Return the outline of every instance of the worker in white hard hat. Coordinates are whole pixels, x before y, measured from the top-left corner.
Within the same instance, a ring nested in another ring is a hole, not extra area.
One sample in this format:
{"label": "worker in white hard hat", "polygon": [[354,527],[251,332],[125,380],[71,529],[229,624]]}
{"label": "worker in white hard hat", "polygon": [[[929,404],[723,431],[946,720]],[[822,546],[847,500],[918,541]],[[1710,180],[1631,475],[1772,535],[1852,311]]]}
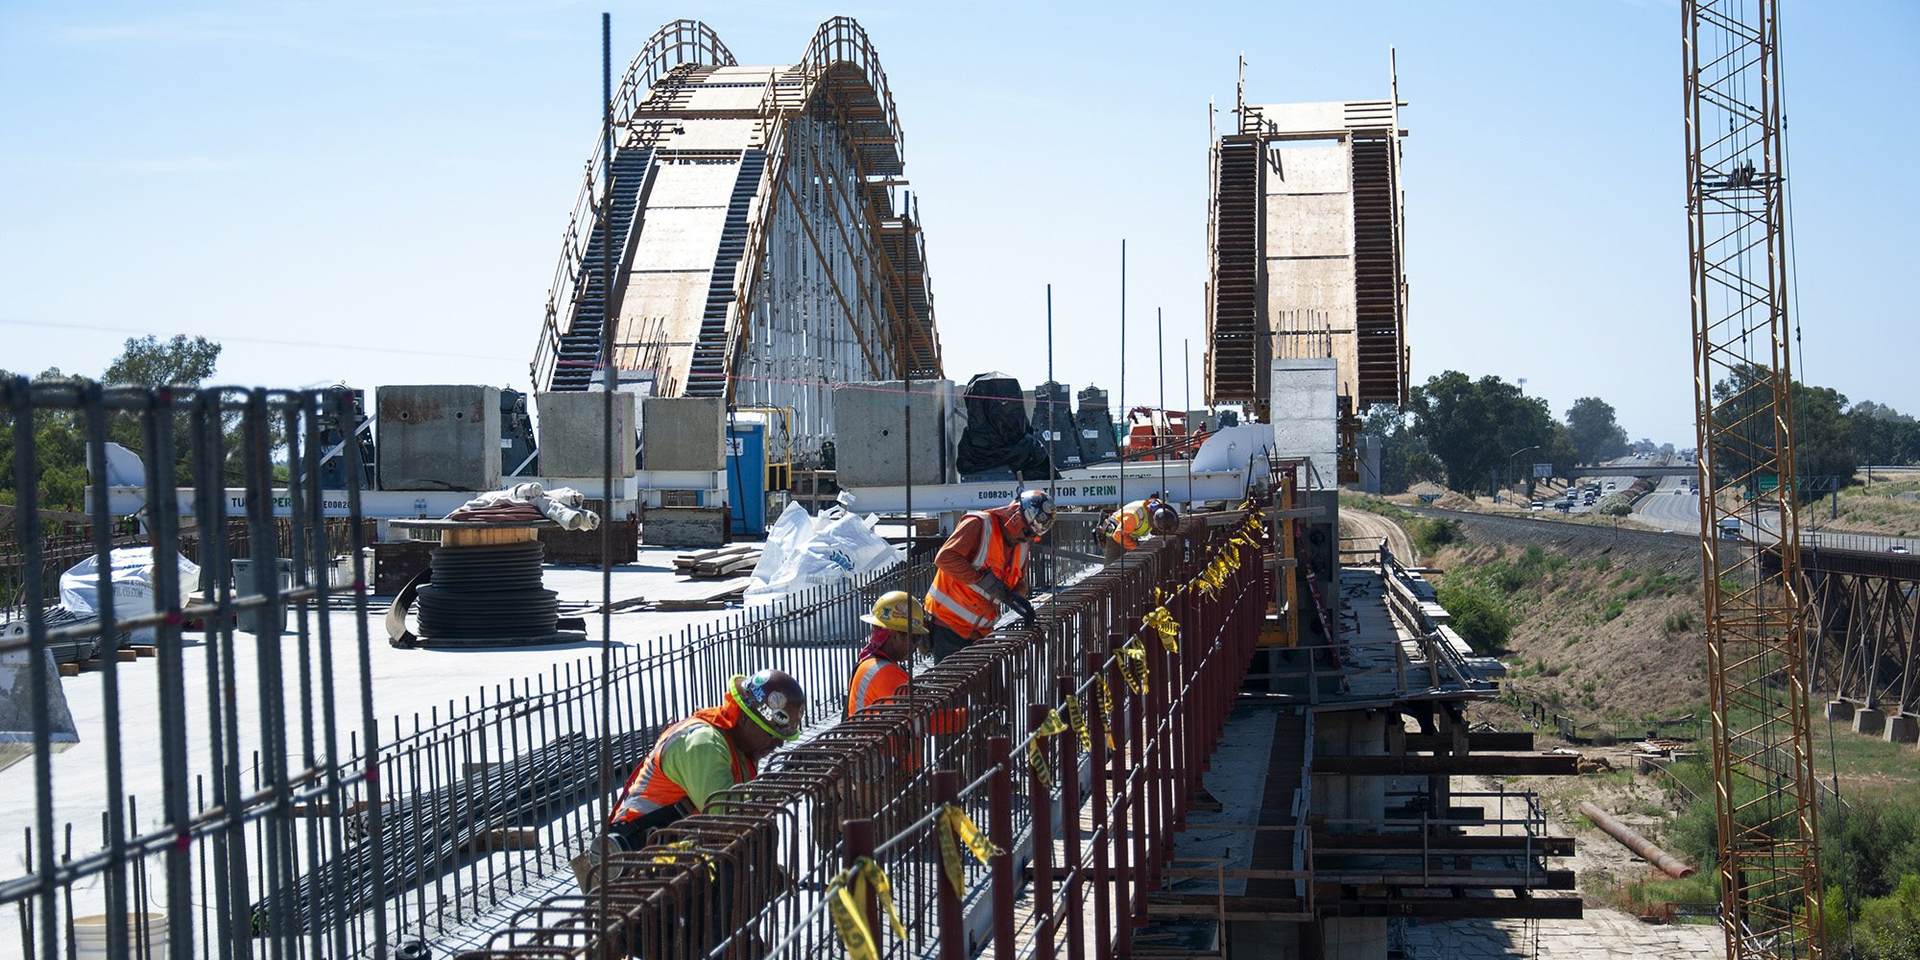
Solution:
{"label": "worker in white hard hat", "polygon": [[1035,610],[1026,598],[1028,545],[1046,535],[1055,521],[1055,505],[1047,492],[1036,489],[1022,492],[1009,504],[988,510],[971,512],[964,516],[935,556],[936,574],[924,601],[930,620],[933,655],[936,662],[991,633],[1004,608],[1020,613],[1023,623],[1031,623]]}

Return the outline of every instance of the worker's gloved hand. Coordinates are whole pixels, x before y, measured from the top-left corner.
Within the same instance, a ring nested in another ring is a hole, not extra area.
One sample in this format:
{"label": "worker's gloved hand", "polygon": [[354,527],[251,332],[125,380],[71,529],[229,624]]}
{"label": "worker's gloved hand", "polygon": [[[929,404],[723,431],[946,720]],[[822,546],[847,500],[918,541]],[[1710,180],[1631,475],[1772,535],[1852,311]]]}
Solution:
{"label": "worker's gloved hand", "polygon": [[1014,593],[1006,584],[997,577],[991,574],[986,574],[977,584],[980,590],[997,602],[1006,606],[1011,606]]}
{"label": "worker's gloved hand", "polygon": [[1112,536],[1118,529],[1118,525],[1110,515],[1098,525],[1097,534],[1100,538],[1107,538]]}
{"label": "worker's gloved hand", "polygon": [[1021,619],[1020,626],[1024,628],[1032,626],[1035,618],[1034,607],[1026,598],[1010,591],[1005,601],[1007,606],[1019,614]]}

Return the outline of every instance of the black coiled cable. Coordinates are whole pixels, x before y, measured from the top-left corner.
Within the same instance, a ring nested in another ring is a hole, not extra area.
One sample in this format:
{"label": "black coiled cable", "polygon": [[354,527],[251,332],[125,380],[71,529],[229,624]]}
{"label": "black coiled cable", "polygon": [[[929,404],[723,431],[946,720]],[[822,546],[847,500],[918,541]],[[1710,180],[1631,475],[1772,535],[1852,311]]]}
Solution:
{"label": "black coiled cable", "polygon": [[419,634],[426,643],[489,643],[510,641],[541,642],[553,639],[557,624],[557,593],[542,587],[543,546],[538,541],[491,546],[440,547],[430,556],[431,582],[418,588]]}

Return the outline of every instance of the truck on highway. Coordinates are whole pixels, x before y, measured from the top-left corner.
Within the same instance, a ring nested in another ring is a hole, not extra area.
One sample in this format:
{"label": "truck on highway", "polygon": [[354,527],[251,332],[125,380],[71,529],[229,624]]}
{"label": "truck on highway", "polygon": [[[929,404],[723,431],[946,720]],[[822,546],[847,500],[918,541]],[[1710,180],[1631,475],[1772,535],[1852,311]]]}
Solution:
{"label": "truck on highway", "polygon": [[1718,522],[1719,534],[1722,539],[1739,539],[1741,530],[1741,521],[1735,517],[1723,517]]}

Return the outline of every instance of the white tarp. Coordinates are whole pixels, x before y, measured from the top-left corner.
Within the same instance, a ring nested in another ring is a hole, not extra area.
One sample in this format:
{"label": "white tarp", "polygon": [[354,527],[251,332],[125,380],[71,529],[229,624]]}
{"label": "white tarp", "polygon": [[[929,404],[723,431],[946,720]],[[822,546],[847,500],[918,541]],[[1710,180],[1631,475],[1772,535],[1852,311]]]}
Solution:
{"label": "white tarp", "polygon": [[[155,561],[151,547],[124,547],[111,550],[110,579],[117,617],[147,615],[174,605],[155,603]],[[98,555],[91,555],[62,574],[59,583],[61,606],[79,618],[98,616]],[[199,567],[184,556],[176,555],[178,574],[176,605],[185,606],[192,591],[198,584]]]}
{"label": "white tarp", "polygon": [[789,503],[769,532],[763,552],[744,595],[747,605],[761,604],[817,586],[843,582],[887,567],[901,560],[903,553],[873,531],[877,516],[859,517],[835,506],[813,517],[799,503]]}

